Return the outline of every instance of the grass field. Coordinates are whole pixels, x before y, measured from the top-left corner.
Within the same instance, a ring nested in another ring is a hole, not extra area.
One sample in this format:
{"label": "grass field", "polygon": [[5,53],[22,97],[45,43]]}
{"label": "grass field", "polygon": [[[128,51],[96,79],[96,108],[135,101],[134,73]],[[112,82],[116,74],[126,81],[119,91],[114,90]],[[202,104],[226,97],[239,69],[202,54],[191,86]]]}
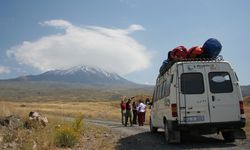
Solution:
{"label": "grass field", "polygon": [[119,103],[112,101],[114,102],[2,102],[4,101],[0,102],[0,115],[4,115],[4,116],[12,114],[19,114],[23,115],[27,114],[31,111],[37,111],[47,116],[68,117],[73,117],[78,116],[81,114],[85,118],[105,119],[108,120],[118,120],[120,116],[120,114]]}
{"label": "grass field", "polygon": [[[37,111],[47,116],[68,117],[75,117],[81,115],[85,118],[94,119],[100,119],[107,120],[120,121],[120,101],[116,101],[86,102],[56,102],[58,101],[50,102],[14,102],[0,101],[0,115],[4,115],[4,116],[12,114],[20,114],[24,115],[29,113],[31,111]],[[147,109],[148,113],[146,113],[147,117],[146,121],[148,120],[149,110],[148,111]]]}
{"label": "grass field", "polygon": [[[119,119],[119,111],[118,107],[115,102],[110,103],[108,102],[67,102],[69,103],[54,102],[38,103],[12,102],[0,101],[0,117],[14,115],[20,117],[24,121],[28,119],[28,115],[30,111],[37,111],[48,118],[49,122],[47,127],[43,129],[39,130],[31,130],[31,131],[21,128],[17,130],[10,130],[6,132],[5,128],[0,129],[0,138],[4,139],[5,143],[0,143],[0,150],[2,145],[12,143],[16,143],[19,147],[16,149],[31,149],[36,145],[40,149],[60,149],[60,147],[56,147],[55,140],[56,131],[56,127],[60,126],[63,127],[67,124],[71,129],[74,119],[67,119],[67,117],[82,118],[90,118],[109,119],[113,118],[113,120]],[[83,127],[83,133],[77,135],[79,143],[74,146],[75,148],[79,147],[81,149],[114,149],[115,145],[114,141],[114,137],[109,129],[93,125],[89,125],[88,123],[84,122]],[[69,130],[68,133],[69,134],[74,131]]]}
{"label": "grass field", "polygon": [[[120,102],[118,101],[113,101],[79,102],[56,102],[58,101],[52,102],[14,102],[0,101],[0,116],[5,116],[12,115],[14,114],[23,116],[27,115],[30,111],[37,111],[45,115],[45,116],[49,116],[53,117],[56,116],[57,118],[74,117],[81,115],[85,118],[90,119],[98,119],[107,120],[120,121]],[[246,100],[244,104],[245,113],[247,122],[245,129],[246,130],[248,135],[250,136],[250,103]],[[149,117],[150,111],[151,110],[147,109],[146,116],[146,124],[148,124]]]}
{"label": "grass field", "polygon": [[[79,102],[60,102],[56,101],[52,102],[16,102],[0,101],[0,116],[16,115],[22,118],[28,118],[28,113],[31,111],[37,111],[44,115],[48,117],[49,122],[49,126],[46,131],[47,132],[42,133],[38,139],[41,139],[41,143],[45,143],[45,149],[53,149],[56,147],[50,143],[54,141],[52,139],[47,139],[45,134],[54,134],[50,130],[54,128],[57,124],[61,124],[65,123],[65,117],[78,117],[80,114],[83,118],[88,119],[100,119],[107,120],[120,121],[120,101],[113,101]],[[106,149],[114,149],[115,143],[110,144],[110,140],[107,140],[106,135],[108,134],[110,139],[114,138],[110,131],[104,128],[94,126],[90,126],[86,125],[85,130],[84,136],[80,139],[82,144],[83,145],[76,145],[81,147],[88,146],[95,146],[97,149],[102,147],[106,147]],[[245,105],[245,113],[247,121],[246,127],[243,129],[246,131],[248,138],[250,135],[250,103],[246,100],[244,100]],[[147,108],[146,119],[146,125],[148,122],[149,114],[150,110]],[[22,132],[17,135],[22,135]],[[51,140],[47,142],[46,140]],[[84,145],[84,143],[88,145]]]}

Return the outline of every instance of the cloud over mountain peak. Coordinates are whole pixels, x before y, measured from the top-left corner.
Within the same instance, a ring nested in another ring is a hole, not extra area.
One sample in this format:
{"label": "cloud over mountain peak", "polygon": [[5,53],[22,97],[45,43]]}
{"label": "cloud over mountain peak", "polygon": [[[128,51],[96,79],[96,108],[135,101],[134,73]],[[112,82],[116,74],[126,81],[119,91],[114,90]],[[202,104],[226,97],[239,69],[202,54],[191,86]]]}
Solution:
{"label": "cloud over mountain peak", "polygon": [[65,30],[64,33],[50,35],[42,37],[35,41],[24,41],[21,45],[14,46],[7,50],[7,55],[12,58],[16,59],[20,64],[24,64],[42,71],[45,71],[54,69],[67,68],[84,64],[89,66],[101,68],[112,72],[116,72],[120,74],[127,74],[134,71],[147,68],[150,64],[151,53],[145,47],[129,35],[135,31],[144,30],[143,26],[134,24],[130,25],[127,29],[109,28],[105,27],[91,26],[81,27],[74,25],[70,22],[65,20],[50,20],[39,24],[45,26],[49,26]]}

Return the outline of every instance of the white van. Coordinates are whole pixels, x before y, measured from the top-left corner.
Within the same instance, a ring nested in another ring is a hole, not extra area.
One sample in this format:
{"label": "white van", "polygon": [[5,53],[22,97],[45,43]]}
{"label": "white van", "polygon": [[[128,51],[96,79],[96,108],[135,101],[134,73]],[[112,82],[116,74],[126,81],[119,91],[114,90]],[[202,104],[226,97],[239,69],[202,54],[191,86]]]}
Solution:
{"label": "white van", "polygon": [[241,91],[237,77],[235,73],[228,62],[216,60],[210,60],[206,61],[183,61],[174,63],[165,74],[157,78],[152,102],[150,120],[150,128],[151,132],[157,132],[157,128],[164,128],[166,140],[169,143],[179,143],[181,140],[181,135],[185,133],[212,134],[221,132],[225,141],[232,142],[236,139],[245,139],[246,137],[245,133],[242,129],[245,125],[245,119],[243,105],[243,100]]}

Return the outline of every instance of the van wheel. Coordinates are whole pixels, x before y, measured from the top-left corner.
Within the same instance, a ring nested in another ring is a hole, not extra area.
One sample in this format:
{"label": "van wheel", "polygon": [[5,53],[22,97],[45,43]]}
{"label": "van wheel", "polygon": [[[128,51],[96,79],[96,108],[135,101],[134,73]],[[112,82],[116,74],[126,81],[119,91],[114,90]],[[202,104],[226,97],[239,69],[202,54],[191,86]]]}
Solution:
{"label": "van wheel", "polygon": [[181,141],[181,132],[177,130],[170,130],[167,125],[167,123],[164,124],[165,135],[165,139],[167,143],[180,143]]}
{"label": "van wheel", "polygon": [[228,142],[234,142],[235,140],[235,139],[234,135],[232,131],[225,131],[227,132],[222,132],[222,135],[225,141]]}
{"label": "van wheel", "polygon": [[164,123],[164,128],[165,134],[164,132],[165,136],[165,139],[167,143],[170,143],[170,132],[167,126],[167,123]]}
{"label": "van wheel", "polygon": [[153,127],[151,119],[150,120],[150,130],[152,133],[156,133],[158,129],[159,128]]}

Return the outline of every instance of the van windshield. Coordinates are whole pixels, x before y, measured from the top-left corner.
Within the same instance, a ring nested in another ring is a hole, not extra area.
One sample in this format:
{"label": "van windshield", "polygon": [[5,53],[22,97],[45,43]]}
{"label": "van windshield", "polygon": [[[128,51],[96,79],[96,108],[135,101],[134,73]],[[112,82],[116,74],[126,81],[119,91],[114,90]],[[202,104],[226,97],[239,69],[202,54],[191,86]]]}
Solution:
{"label": "van windshield", "polygon": [[185,73],[181,75],[181,92],[184,94],[200,94],[204,93],[204,84],[203,75],[200,73]]}
{"label": "van windshield", "polygon": [[209,78],[210,90],[212,93],[231,93],[233,90],[233,88],[231,80],[229,73],[225,72],[211,72],[208,74]]}

